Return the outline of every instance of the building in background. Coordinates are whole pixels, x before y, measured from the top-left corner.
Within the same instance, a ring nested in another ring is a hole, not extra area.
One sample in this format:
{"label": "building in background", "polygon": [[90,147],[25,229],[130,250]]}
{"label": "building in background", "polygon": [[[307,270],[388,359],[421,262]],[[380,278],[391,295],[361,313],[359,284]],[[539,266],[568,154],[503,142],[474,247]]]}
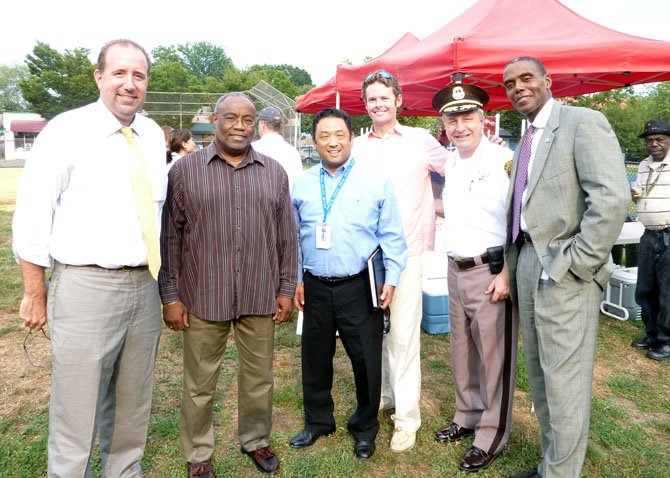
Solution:
{"label": "building in background", "polygon": [[42,130],[46,124],[46,120],[36,113],[16,112],[5,112],[0,114],[0,159],[11,160],[26,159],[36,137]]}

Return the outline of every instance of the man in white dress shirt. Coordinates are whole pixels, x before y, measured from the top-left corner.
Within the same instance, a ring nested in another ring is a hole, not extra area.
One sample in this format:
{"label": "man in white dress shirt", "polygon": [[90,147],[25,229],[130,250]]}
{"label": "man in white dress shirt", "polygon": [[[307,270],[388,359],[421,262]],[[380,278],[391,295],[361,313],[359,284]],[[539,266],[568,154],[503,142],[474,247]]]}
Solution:
{"label": "man in white dress shirt", "polygon": [[[141,462],[145,445],[150,411],[154,365],[162,324],[158,285],[152,276],[160,264],[150,252],[158,252],[157,237],[152,245],[149,230],[156,233],[166,190],[165,146],[163,133],[157,124],[138,113],[146,97],[150,58],[142,47],[131,40],[115,40],[102,47],[94,77],[101,94],[97,102],[60,114],[50,121],[37,139],[20,181],[13,227],[15,256],[19,259],[25,291],[18,316],[33,333],[42,329],[48,319],[53,355],[48,444],[48,476],[74,478],[90,476],[90,456],[98,433],[103,477],[142,477]],[[53,267],[48,290],[45,284],[45,269]],[[71,146],[74,131],[79,141],[76,147]]]}
{"label": "man in white dress shirt", "polygon": [[452,423],[437,431],[436,439],[443,442],[453,442],[474,434],[473,445],[468,449],[459,465],[460,470],[474,472],[487,468],[501,452],[509,437],[512,414],[512,400],[516,373],[518,314],[509,299],[509,286],[507,270],[503,263],[503,248],[507,225],[505,204],[509,185],[509,173],[513,152],[506,148],[490,142],[483,134],[483,107],[490,99],[484,90],[474,85],[454,83],[439,91],[433,99],[433,108],[441,114],[448,138],[456,146],[456,154],[446,162],[443,201],[445,219],[443,228],[449,263],[448,276],[451,361],[454,380],[456,409]]}
{"label": "man in white dress shirt", "polygon": [[283,139],[280,133],[282,124],[282,115],[279,109],[271,106],[262,109],[258,116],[258,128],[260,139],[252,143],[252,146],[256,151],[269,157],[280,163],[288,175],[289,185],[289,190],[291,190],[296,177],[303,172],[302,162],[298,151]]}

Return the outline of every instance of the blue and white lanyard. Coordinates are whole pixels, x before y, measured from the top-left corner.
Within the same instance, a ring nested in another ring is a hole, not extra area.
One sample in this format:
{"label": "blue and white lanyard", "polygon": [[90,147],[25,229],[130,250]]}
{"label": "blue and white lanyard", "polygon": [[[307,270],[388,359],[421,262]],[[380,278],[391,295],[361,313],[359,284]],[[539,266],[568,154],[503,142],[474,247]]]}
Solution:
{"label": "blue and white lanyard", "polygon": [[327,215],[330,210],[335,199],[347,178],[355,162],[353,158],[352,158],[346,168],[331,197],[329,201],[326,200],[325,180],[324,179],[325,171],[323,167],[321,168],[320,173],[320,183],[322,203],[324,215],[323,218],[323,222],[325,225],[326,221]]}

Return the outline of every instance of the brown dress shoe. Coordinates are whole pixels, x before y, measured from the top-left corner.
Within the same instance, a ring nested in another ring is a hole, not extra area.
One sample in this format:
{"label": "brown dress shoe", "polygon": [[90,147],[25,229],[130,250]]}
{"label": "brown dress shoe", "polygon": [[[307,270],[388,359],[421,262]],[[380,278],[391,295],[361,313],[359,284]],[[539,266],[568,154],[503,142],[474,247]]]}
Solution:
{"label": "brown dress shoe", "polygon": [[210,459],[204,461],[196,463],[187,463],[187,478],[215,478],[215,474]]}
{"label": "brown dress shoe", "polygon": [[255,465],[258,470],[264,473],[269,474],[275,473],[279,468],[279,461],[274,451],[269,447],[265,447],[250,451],[242,450],[242,452],[252,458]]}
{"label": "brown dress shoe", "polygon": [[443,428],[435,433],[435,437],[437,441],[444,442],[451,442],[460,440],[465,437],[474,434],[474,430],[462,427],[455,423],[452,424]]}
{"label": "brown dress shoe", "polygon": [[495,459],[498,455],[488,453],[477,447],[473,446],[468,449],[459,465],[459,469],[469,472],[476,472],[487,468]]}

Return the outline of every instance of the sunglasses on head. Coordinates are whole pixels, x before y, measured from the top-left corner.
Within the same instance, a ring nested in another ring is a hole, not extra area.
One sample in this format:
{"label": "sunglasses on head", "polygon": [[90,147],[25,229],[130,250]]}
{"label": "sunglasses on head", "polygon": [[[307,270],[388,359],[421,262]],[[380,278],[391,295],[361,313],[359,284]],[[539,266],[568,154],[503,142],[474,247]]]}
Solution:
{"label": "sunglasses on head", "polygon": [[372,79],[378,77],[380,77],[388,79],[393,79],[393,76],[388,72],[384,70],[378,70],[373,72],[366,76],[366,77],[363,82],[367,82]]}

